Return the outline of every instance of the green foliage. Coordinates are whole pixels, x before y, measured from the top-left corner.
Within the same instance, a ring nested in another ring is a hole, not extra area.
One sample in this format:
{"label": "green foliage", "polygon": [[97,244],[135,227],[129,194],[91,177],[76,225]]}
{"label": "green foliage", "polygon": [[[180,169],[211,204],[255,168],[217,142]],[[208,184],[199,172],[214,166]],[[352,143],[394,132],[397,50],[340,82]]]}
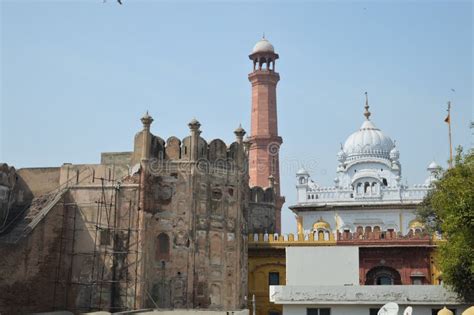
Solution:
{"label": "green foliage", "polygon": [[430,231],[440,231],[447,242],[440,245],[437,257],[437,261],[442,273],[443,282],[450,286],[462,298],[468,301],[474,301],[474,151],[464,155],[460,146],[457,150],[454,167],[445,171],[443,174],[439,173],[440,178],[434,185],[434,190],[428,194],[418,210],[418,215]]}

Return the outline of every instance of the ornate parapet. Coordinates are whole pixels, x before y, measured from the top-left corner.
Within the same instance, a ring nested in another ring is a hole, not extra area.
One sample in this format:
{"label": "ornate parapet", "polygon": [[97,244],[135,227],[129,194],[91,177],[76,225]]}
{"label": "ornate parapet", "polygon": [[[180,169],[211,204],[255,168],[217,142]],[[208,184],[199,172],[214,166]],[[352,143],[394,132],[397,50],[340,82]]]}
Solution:
{"label": "ornate parapet", "polygon": [[291,233],[286,235],[282,234],[265,234],[260,233],[256,234],[252,234],[248,236],[248,247],[276,247],[299,246],[329,246],[336,245],[336,241],[334,238],[333,234],[326,235],[314,233],[304,234],[296,234]]}
{"label": "ornate parapet", "polygon": [[[133,166],[141,162],[144,153],[150,162],[151,167],[155,169],[161,169],[166,168],[169,163],[179,163],[197,165],[199,171],[206,172],[227,172],[230,170],[247,173],[246,156],[244,152],[243,139],[245,132],[241,127],[237,128],[234,132],[236,140],[228,145],[222,139],[215,139],[208,141],[201,137],[200,123],[194,120],[189,123],[190,135],[182,139],[174,136],[169,137],[166,141],[162,138],[144,129],[136,134],[134,140],[134,150],[130,154],[130,160],[129,164]],[[147,143],[147,150],[144,150],[145,143]],[[127,154],[123,154],[123,161]],[[110,158],[110,154],[104,156]],[[145,141],[147,135],[149,140]]]}
{"label": "ornate parapet", "polygon": [[418,245],[435,246],[444,240],[438,235],[431,235],[425,232],[415,233],[411,232],[405,235],[398,232],[383,231],[381,232],[376,232],[360,233],[356,232],[352,233],[349,232],[337,233],[337,245],[376,245],[378,244],[393,245],[420,246]]}
{"label": "ornate parapet", "polygon": [[318,232],[302,234],[280,234],[256,233],[248,235],[248,244],[249,248],[279,248],[291,246],[322,246],[345,245],[358,246],[371,245],[393,245],[416,246],[436,246],[445,241],[440,236],[433,236],[426,234],[421,235],[417,234],[403,236],[394,232],[393,235],[384,234],[382,238],[382,234],[372,233],[368,235],[353,233],[349,236],[339,232],[336,239],[333,233],[324,233],[318,230]]}
{"label": "ornate parapet", "polygon": [[348,203],[373,202],[394,201],[399,202],[400,200],[405,201],[420,203],[432,187],[425,185],[416,185],[412,187],[400,187],[392,186],[386,187],[382,186],[379,189],[372,193],[362,193],[356,189],[333,187],[322,187],[316,186],[312,187],[308,184],[306,185],[301,185],[300,189],[303,189],[303,193],[299,194],[298,204],[305,205],[303,204],[334,203],[339,203],[344,202]]}

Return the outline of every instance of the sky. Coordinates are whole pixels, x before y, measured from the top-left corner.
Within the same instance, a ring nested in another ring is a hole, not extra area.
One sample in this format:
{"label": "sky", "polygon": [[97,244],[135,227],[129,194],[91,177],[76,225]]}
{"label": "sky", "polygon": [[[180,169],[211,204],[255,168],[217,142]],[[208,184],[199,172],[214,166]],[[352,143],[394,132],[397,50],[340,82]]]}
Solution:
{"label": "sky", "polygon": [[333,185],[337,165],[336,154],[348,136],[359,128],[363,121],[364,91],[368,92],[372,122],[396,142],[401,156],[403,183],[422,184],[427,176],[426,166],[433,160],[445,167],[449,157],[448,130],[444,121],[448,100],[452,101],[452,129],[454,146],[471,147],[473,142],[469,126],[473,118],[473,4],[469,1],[203,1],[151,1],[123,0],[123,6],[113,0],[51,1],[2,0],[1,5],[1,49],[0,160],[16,167],[60,166],[64,163],[100,163],[100,152],[129,151],[133,149],[133,137],[141,128],[140,118],[147,109],[155,120],[151,128],[153,133],[165,139],[173,135],[182,138],[189,134],[187,123],[195,117],[202,123],[202,136],[208,140],[220,138],[229,144],[234,140],[233,130],[240,124],[250,131],[251,88],[247,77],[252,67],[248,54],[264,32],[280,57],[275,66],[281,77],[277,92],[279,132],[283,139],[280,155],[282,192],[286,197],[282,218],[283,232],[295,232],[295,217],[287,207],[296,203],[295,173],[302,165],[309,171],[314,181],[324,186]]}

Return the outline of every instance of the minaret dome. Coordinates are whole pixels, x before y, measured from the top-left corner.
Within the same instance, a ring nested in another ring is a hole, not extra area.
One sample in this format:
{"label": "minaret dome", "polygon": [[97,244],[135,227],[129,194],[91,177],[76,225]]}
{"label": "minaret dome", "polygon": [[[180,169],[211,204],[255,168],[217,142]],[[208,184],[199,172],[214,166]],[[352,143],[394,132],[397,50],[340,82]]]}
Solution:
{"label": "minaret dome", "polygon": [[253,48],[252,53],[248,56],[253,62],[253,71],[275,71],[275,60],[279,58],[279,55],[275,51],[274,47],[263,35],[262,39],[257,42]]}

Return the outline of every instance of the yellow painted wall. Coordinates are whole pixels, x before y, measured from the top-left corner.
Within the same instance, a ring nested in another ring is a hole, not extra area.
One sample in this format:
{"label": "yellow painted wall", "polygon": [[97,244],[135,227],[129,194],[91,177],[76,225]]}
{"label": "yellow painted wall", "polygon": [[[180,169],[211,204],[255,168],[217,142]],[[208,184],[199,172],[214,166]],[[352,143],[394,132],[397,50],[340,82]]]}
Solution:
{"label": "yellow painted wall", "polygon": [[436,251],[432,251],[430,255],[430,259],[431,279],[431,284],[436,285],[442,284],[440,283],[441,277],[441,272],[438,267],[436,263]]}
{"label": "yellow painted wall", "polygon": [[270,312],[278,312],[282,315],[282,306],[274,304],[269,301],[269,272],[279,272],[280,285],[286,285],[286,268],[285,251],[286,247],[295,246],[333,246],[337,244],[332,233],[331,233],[328,240],[324,240],[322,236],[315,237],[312,233],[306,236],[303,234],[290,234],[286,236],[280,235],[263,235],[265,234],[249,235],[249,242],[248,263],[249,261],[248,278],[249,293],[248,297],[249,301],[248,306],[252,315],[252,295],[255,294],[256,300],[256,315],[269,315]]}
{"label": "yellow painted wall", "polygon": [[258,252],[254,252],[250,251],[248,260],[249,264],[249,268],[248,273],[249,277],[248,281],[249,289],[249,301],[248,305],[251,315],[252,313],[252,297],[255,293],[256,303],[256,315],[269,315],[270,312],[278,312],[282,315],[282,305],[278,305],[274,304],[269,301],[269,272],[278,272],[279,274],[280,285],[286,285],[286,279],[285,256],[285,250],[276,251],[271,249],[259,249]]}

